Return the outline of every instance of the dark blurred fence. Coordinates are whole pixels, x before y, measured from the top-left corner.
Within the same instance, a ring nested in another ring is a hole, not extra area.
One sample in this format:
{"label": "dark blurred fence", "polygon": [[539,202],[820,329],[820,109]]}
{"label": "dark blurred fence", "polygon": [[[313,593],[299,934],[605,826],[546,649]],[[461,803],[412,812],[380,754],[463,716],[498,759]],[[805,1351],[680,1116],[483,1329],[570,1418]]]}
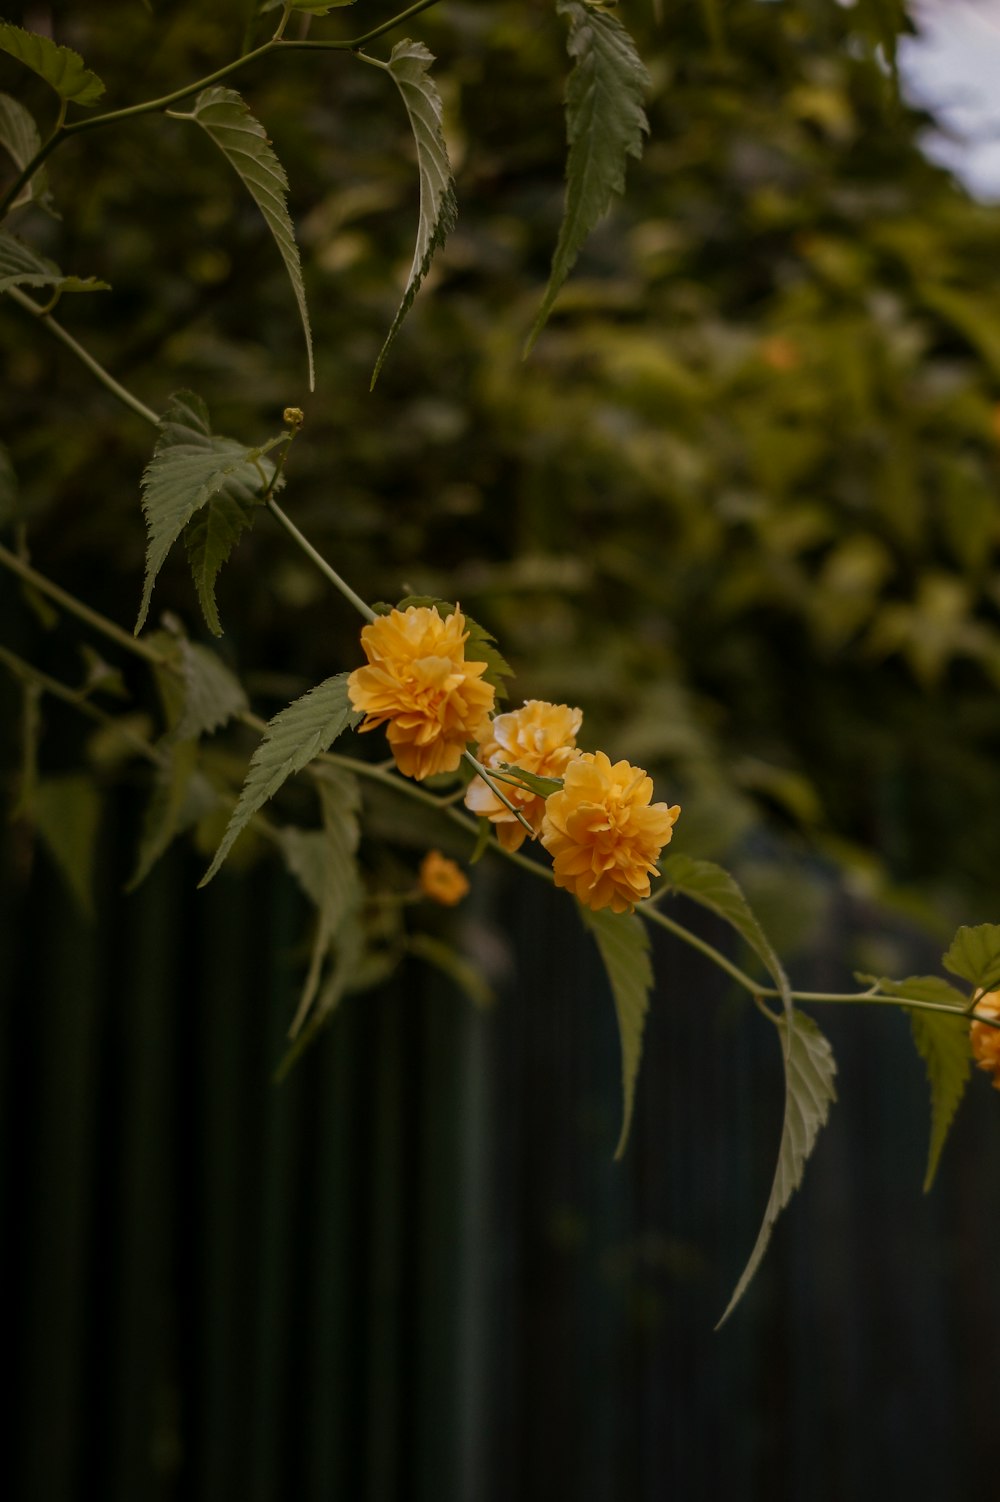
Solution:
{"label": "dark blurred fence", "polygon": [[[620,1060],[609,994],[565,897],[487,872],[461,923],[467,945],[506,965],[495,1010],[477,1014],[443,981],[415,968],[382,993],[352,998],[281,1089],[270,1082],[294,1001],[303,914],[289,882],[269,868],[195,892],[196,866],[176,854],[131,898],[108,876],[93,926],[80,920],[41,859],[27,889],[5,861],[0,923],[4,1347],[15,1394],[5,1402],[5,1468],[17,1499],[212,1499],[372,1502],[609,1502],[728,1497],[797,1501],[990,1496],[994,1462],[1000,1254],[1000,1100],[977,1078],[931,1197],[920,1195],[927,1127],[923,1074],[896,1015],[823,1015],[839,1054],[841,1099],[757,1282],[728,1327],[712,1332],[757,1229],[779,1127],[780,1063],[771,1033],[696,956],[662,945],[634,1135],[624,1164],[613,1164]],[[106,868],[128,868],[123,832],[109,829]],[[828,957],[802,983],[843,983]]]}

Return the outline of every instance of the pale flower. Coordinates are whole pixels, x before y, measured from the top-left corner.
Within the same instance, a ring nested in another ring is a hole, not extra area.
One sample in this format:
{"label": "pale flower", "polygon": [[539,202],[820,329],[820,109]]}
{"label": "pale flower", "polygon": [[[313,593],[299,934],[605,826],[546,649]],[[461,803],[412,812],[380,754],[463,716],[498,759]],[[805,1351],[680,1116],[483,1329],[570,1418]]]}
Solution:
{"label": "pale flower", "polygon": [[496,695],[493,686],[483,681],[487,663],[465,661],[465,620],[459,609],[443,619],[436,607],[410,606],[405,611],[393,610],[363,628],[360,639],[369,663],[349,674],[348,693],[353,707],[366,715],[360,731],[368,731],[385,724],[390,748],[400,772],[418,779],[457,769],[466,745],[485,735]]}
{"label": "pale flower", "polygon": [[[970,1028],[970,1040],[973,1056],[979,1068],[993,1074],[993,1087],[1000,1090],[1000,1028],[992,1027],[987,1023],[973,1021]],[[1000,993],[992,991],[984,994],[976,1003],[976,1010],[1000,1022]]]}
{"label": "pale flower", "polygon": [[456,863],[435,849],[426,854],[419,868],[419,883],[423,895],[444,906],[454,906],[466,896],[469,890],[469,882]]}
{"label": "pale flower", "polygon": [[[577,756],[576,739],[582,720],[582,710],[530,699],[521,709],[500,714],[492,719],[487,736],[479,742],[478,759],[490,771],[506,763],[543,777],[562,778],[569,763]],[[473,812],[495,823],[500,844],[509,850],[517,850],[528,834],[525,828],[480,777],[475,777],[466,791],[465,804]],[[499,786],[536,832],[540,829],[545,808],[545,797],[501,781]]]}
{"label": "pale flower", "polygon": [[634,904],[650,895],[650,876],[662,849],[669,841],[681,808],[652,802],[653,782],[645,772],[623,760],[613,765],[605,753],[581,753],[566,769],[564,787],[546,800],[540,840],[553,857],[555,885],[570,889],[582,904],[596,911],[609,907],[616,913],[633,910]]}

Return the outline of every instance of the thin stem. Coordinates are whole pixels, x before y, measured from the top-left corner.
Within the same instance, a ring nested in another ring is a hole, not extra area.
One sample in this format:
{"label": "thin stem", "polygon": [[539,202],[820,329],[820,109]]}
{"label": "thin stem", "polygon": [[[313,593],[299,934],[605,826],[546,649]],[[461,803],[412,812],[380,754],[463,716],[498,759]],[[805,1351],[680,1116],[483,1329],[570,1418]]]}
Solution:
{"label": "thin stem", "polygon": [[267,501],[268,508],[282,526],[302,550],[316,565],[327,578],[368,622],[373,622],[376,618],[374,611],[340,576],[294,524],[273,498]]}
{"label": "thin stem", "polygon": [[167,759],[147,740],[121,724],[111,715],[81,696],[79,692],[51,677],[0,645],[0,660],[12,673],[23,681],[34,684],[44,692],[70,705],[83,715],[107,729],[112,730],[146,759],[159,766],[167,766]]}
{"label": "thin stem", "polygon": [[15,178],[0,199],[0,220],[5,216],[9,208],[13,206],[22,191],[65,135],[66,128],[63,124],[57,128],[53,132]]}
{"label": "thin stem", "polygon": [[647,922],[663,928],[699,951],[750,993],[754,995],[780,993],[767,991],[712,945],[664,914],[659,909],[639,903],[636,910]]}
{"label": "thin stem", "polygon": [[283,40],[281,44],[282,49],[295,50],[320,50],[357,51],[370,42],[390,31],[410,18],[431,8],[439,0],[418,0],[415,4],[361,36],[350,40]]}
{"label": "thin stem", "polygon": [[524,815],[505,794],[487,769],[466,749],[463,753],[464,760],[471,765],[497,798],[515,817],[533,838],[535,834],[533,827]]}
{"label": "thin stem", "polygon": [[0,544],[0,565],[13,572],[64,609],[133,654],[158,667],[170,668],[171,664],[166,656],[141,638],[134,636],[54,583]]}
{"label": "thin stem", "polygon": [[159,416],[143,403],[122,385],[59,323],[32,299],[15,287],[8,290],[8,295],[22,307],[44,324],[48,331],[75,355],[108,390],[135,413],[154,426],[159,425]]}

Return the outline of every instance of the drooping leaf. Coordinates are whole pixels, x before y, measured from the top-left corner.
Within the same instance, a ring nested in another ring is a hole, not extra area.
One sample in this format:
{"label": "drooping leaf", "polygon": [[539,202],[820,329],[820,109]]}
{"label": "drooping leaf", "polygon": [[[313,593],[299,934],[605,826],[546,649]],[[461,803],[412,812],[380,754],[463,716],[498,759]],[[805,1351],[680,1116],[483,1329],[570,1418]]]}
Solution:
{"label": "drooping leaf", "polygon": [[248,702],[242,686],[230,670],[211,649],[182,637],[177,643],[177,659],[183,688],[183,696],[179,715],[168,736],[169,741],[195,740],[204,735],[210,735],[228,721],[248,708]]}
{"label": "drooping leaf", "polygon": [[792,1004],[789,983],[778,956],[733,877],[721,867],[711,862],[693,859],[681,852],[662,858],[661,868],[664,879],[671,888],[712,911],[731,924],[758,956],[771,976],[780,995],[787,1015],[791,1014]]}
{"label": "drooping leaf", "polygon": [[0,527],[7,526],[18,519],[18,498],[19,490],[17,478],[8,451],[4,445],[0,443]]}
{"label": "drooping leaf", "polygon": [[194,582],[207,626],[217,636],[223,634],[215,594],[215,585],[221,567],[228,559],[244,531],[252,527],[256,511],[255,500],[241,497],[234,486],[227,485],[193,516],[184,529],[183,538]]}
{"label": "drooping leaf", "polygon": [[356,724],[360,717],[351,707],[347,694],[347,674],[340,674],[324,681],[274,716],[267,726],[260,744],[254,753],[240,797],[215,856],[200,885],[205,885],[218,871],[235,840],[257,810],[275,794],[288,777],[301,770],[319,753],[326,750],[345,729]]}
{"label": "drooping leaf", "polygon": [[624,192],[627,157],[640,158],[648,125],[642,100],[650,80],[629,33],[615,15],[584,0],[557,0],[557,11],[569,21],[568,51],[573,60],[566,97],[568,151],[564,212],[547,288],[525,350],[530,350],[548,318],[559,291],[570,272],[588,235],[608,210],[614,197]]}
{"label": "drooping leaf", "polygon": [[36,827],[85,915],[93,915],[93,874],[100,814],[99,794],[92,779],[82,774],[67,774],[62,776],[41,778],[35,787],[33,812]]}
{"label": "drooping leaf", "polygon": [[645,1023],[653,981],[648,932],[642,921],[633,914],[615,914],[608,911],[594,912],[580,906],[579,911],[584,925],[594,936],[611,986],[618,1023],[622,1057],[623,1103],[622,1125],[614,1156],[617,1161],[623,1156],[633,1115],[636,1085],[640,1064]]}
{"label": "drooping leaf", "polygon": [[943,1014],[908,1009],[915,1046],[927,1069],[931,1098],[931,1128],[928,1164],[923,1187],[925,1193],[931,1188],[947,1136],[971,1074],[972,1063],[969,1042],[969,1020],[963,1013],[970,999],[939,976],[910,977],[899,981],[860,975],[860,981],[874,983],[883,994],[933,1002],[954,1007],[959,1014],[954,1019]]}
{"label": "drooping leaf", "polygon": [[774,1021],[782,1035],[785,1078],[785,1106],[781,1139],[774,1180],[757,1241],[717,1329],[728,1319],[744,1295],[764,1256],[777,1218],[802,1180],[805,1164],[811,1153],[820,1130],[827,1120],[830,1106],[836,1099],[834,1084],[836,1065],[830,1044],[810,1017],[794,1010]]}
{"label": "drooping leaf", "polygon": [[408,951],[448,977],[476,1008],[482,1010],[490,1009],[494,1001],[494,992],[482,972],[471,961],[452,946],[426,933],[415,933],[409,939],[407,945]]}
{"label": "drooping leaf", "polygon": [[272,476],[274,467],[262,457],[282,439],[281,434],[255,449],[211,433],[208,411],[202,399],[192,392],[175,393],[160,423],[154,454],[142,477],[142,503],[148,530],[146,574],[142,600],[135,630],[138,635],[146,619],[156,577],[172,546],[199,510],[222,492],[244,506],[252,505]]}
{"label": "drooping leaf", "polygon": [[95,278],[82,278],[64,274],[54,262],[40,255],[22,241],[0,229],[0,294],[17,285],[38,288],[50,288],[58,292],[91,292],[110,289],[108,284]]}
{"label": "drooping leaf", "polygon": [[[504,701],[508,696],[504,678],[514,677],[514,671],[499,650],[493,637],[487,630],[463,611],[467,636],[465,647],[465,661],[475,662],[484,661],[487,666],[482,679],[494,687],[498,703]],[[411,606],[422,607],[436,607],[443,620],[455,612],[457,606],[452,602],[430,596],[406,596],[395,606],[381,604],[375,607],[376,614],[388,613],[393,608],[404,611]]]}
{"label": "drooping leaf", "polygon": [[292,222],[286,204],[288,185],[287,177],[262,127],[239,94],[232,89],[216,86],[202,91],[195,99],[192,112],[186,116],[202,127],[223,153],[254,199],[270,230],[283,260],[299,310],[307,351],[309,389],[313,391],[315,382],[311,330],[299,255]]}
{"label": "drooping leaf", "polygon": [[457,212],[453,178],[442,128],[442,105],[439,93],[428,71],[435,58],[422,43],[404,40],[394,46],[387,67],[398,88],[407,111],[416,147],[420,197],[417,234],[413,258],[403,298],[375,364],[370,384],[374,387],[387,354],[430,266],[434,253],[444,242],[456,222]]}
{"label": "drooping leaf", "polygon": [[63,100],[86,106],[92,105],[105,93],[104,85],[97,75],[85,66],[81,57],[70,48],[57,44],[49,38],[25,30],[8,22],[0,21],[0,49],[21,62],[45,80]]}
{"label": "drooping leaf", "polygon": [[151,796],[144,812],[135,868],[124,890],[131,892],[145,879],[177,835],[193,825],[216,806],[219,796],[204,775],[197,770],[198,746],[194,740],[182,740],[171,748],[167,765],[156,770]]}
{"label": "drooping leaf", "polygon": [[981,990],[988,991],[1000,986],[1000,925],[984,924],[972,927],[963,925],[959,928],[949,948],[942,958],[944,968]]}
{"label": "drooping leaf", "polygon": [[[41,148],[40,136],[33,116],[18,100],[5,93],[0,93],[0,147],[8,153],[19,173],[33,160]],[[41,166],[9,206],[15,208],[32,201],[52,213],[51,196],[48,191],[45,169]]]}

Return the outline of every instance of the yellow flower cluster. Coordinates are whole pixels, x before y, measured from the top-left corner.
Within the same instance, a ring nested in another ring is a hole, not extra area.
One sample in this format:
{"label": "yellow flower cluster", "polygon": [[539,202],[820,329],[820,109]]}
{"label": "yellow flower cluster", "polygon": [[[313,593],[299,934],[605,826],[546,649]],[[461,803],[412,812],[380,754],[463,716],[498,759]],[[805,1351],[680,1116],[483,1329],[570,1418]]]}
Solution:
{"label": "yellow flower cluster", "polygon": [[650,896],[650,877],[663,847],[669,842],[681,808],[652,802],[653,782],[644,771],[623,760],[613,764],[604,752],[582,753],[567,769],[563,789],[547,798],[540,840],[553,857],[555,885],[572,890],[580,902],[596,911],[610,906],[614,912],[630,911],[636,902]]}
{"label": "yellow flower cluster", "polygon": [[[583,716],[579,709],[531,699],[520,709],[490,717],[496,693],[483,679],[487,664],[465,661],[466,623],[459,609],[443,619],[436,607],[410,606],[405,611],[393,610],[364,628],[360,637],[369,664],[350,673],[347,690],[353,707],[364,713],[362,732],[384,725],[399,771],[419,779],[456,769],[469,742],[476,742],[484,770],[497,773],[494,787],[476,776],[465,793],[466,807],[495,825],[503,847],[515,852],[528,834],[519,813],[553,858],[554,881],[591,909],[625,912],[650,895],[650,881],[662,848],[670,841],[680,807],[652,802],[653,784],[646,772],[623,760],[613,764],[604,752],[581,752],[575,744]],[[420,880],[424,893],[446,904],[460,900],[468,884],[453,863],[432,851],[421,866]],[[562,782],[562,787],[548,795],[508,781],[503,765]],[[495,789],[501,789],[514,810],[506,806]]]}
{"label": "yellow flower cluster", "polygon": [[389,744],[400,772],[420,780],[435,774],[457,770],[467,744],[486,735],[495,697],[494,687],[482,681],[486,662],[466,662],[464,650],[467,638],[464,617],[458,608],[444,620],[435,607],[409,606],[405,611],[393,610],[363,628],[360,639],[369,663],[349,674],[348,692],[353,708],[366,714],[360,731],[369,731],[386,723]]}
{"label": "yellow flower cluster", "polygon": [[[576,737],[582,721],[582,710],[529,699],[520,710],[499,714],[492,719],[488,734],[479,742],[478,759],[489,770],[497,770],[506,763],[542,777],[561,778],[571,760],[580,754],[576,749]],[[495,824],[500,843],[508,850],[517,850],[527,836],[527,830],[480,777],[475,777],[466,792],[465,804],[471,811]],[[545,797],[505,781],[502,786],[506,796],[529,822],[536,835],[540,829],[545,809]]]}
{"label": "yellow flower cluster", "polygon": [[[970,1030],[970,1040],[973,1056],[979,1068],[993,1074],[993,1087],[1000,1090],[1000,1028],[993,1027],[986,1023],[973,1021]],[[984,994],[976,1003],[976,1010],[1000,1022],[1000,993],[993,991]]]}

